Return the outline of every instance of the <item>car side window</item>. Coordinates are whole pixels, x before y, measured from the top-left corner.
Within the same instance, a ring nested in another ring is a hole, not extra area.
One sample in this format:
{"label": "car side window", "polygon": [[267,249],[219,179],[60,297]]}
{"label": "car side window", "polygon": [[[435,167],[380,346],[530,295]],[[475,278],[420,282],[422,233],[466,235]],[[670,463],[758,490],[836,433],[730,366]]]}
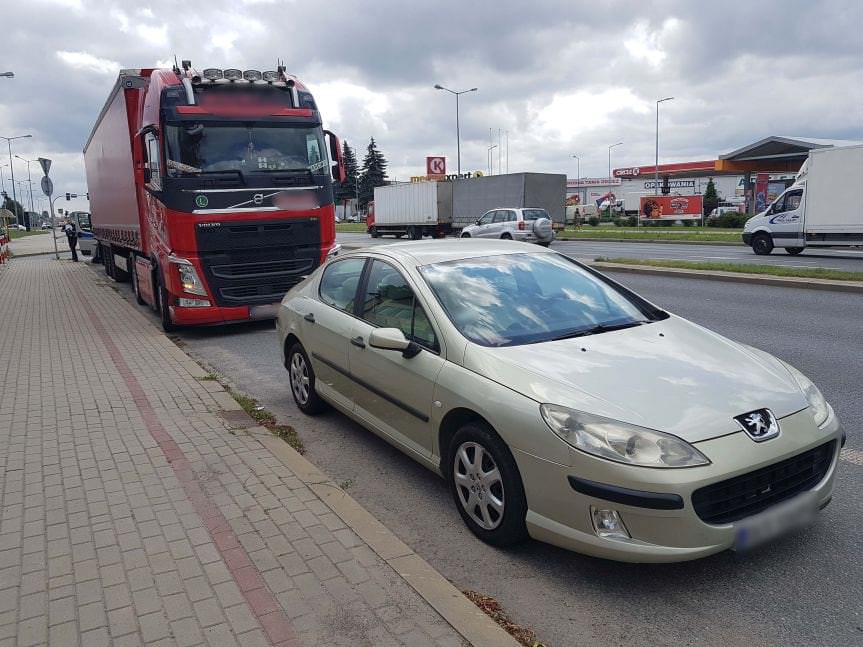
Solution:
{"label": "car side window", "polygon": [[366,260],[365,258],[351,258],[332,262],[324,269],[319,288],[319,295],[322,302],[326,304],[349,313],[353,313],[356,293]]}
{"label": "car side window", "polygon": [[490,211],[483,215],[480,219],[478,223],[480,225],[485,225],[491,223],[495,213],[494,211]]}
{"label": "car side window", "polygon": [[517,215],[515,211],[508,211],[507,214],[508,214],[507,221],[512,222],[516,222],[517,220]]}
{"label": "car side window", "polygon": [[375,327],[398,328],[409,339],[436,352],[440,348],[429,319],[403,275],[391,265],[383,261],[373,260],[368,276],[366,291],[363,298],[361,317]]}
{"label": "car side window", "polygon": [[798,209],[802,198],[802,191],[794,191],[786,194],[785,201],[785,211],[792,211]]}
{"label": "car side window", "polygon": [[501,223],[507,221],[507,212],[500,210],[495,212],[494,223]]}

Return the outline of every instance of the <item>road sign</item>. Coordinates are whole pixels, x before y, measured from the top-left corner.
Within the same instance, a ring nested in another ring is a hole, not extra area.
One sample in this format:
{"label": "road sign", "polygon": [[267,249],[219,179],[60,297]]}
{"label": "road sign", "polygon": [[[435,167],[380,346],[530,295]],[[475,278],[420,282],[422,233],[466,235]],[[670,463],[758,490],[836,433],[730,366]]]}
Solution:
{"label": "road sign", "polygon": [[427,175],[446,175],[446,158],[442,156],[427,156]]}
{"label": "road sign", "polygon": [[43,170],[44,175],[47,176],[49,172],[52,162],[52,160],[45,158],[40,157],[38,160]]}
{"label": "road sign", "polygon": [[43,192],[46,196],[51,197],[53,190],[53,183],[51,179],[46,175],[41,179],[41,187]]}

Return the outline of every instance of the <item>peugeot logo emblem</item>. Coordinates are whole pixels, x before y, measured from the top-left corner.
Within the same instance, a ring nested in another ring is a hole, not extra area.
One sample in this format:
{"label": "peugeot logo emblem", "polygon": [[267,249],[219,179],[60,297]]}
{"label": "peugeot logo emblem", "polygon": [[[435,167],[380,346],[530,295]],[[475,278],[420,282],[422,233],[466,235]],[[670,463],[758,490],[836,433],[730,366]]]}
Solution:
{"label": "peugeot logo emblem", "polygon": [[757,442],[761,442],[776,437],[780,431],[779,425],[773,413],[768,409],[761,409],[750,412],[735,417],[735,419],[750,438]]}

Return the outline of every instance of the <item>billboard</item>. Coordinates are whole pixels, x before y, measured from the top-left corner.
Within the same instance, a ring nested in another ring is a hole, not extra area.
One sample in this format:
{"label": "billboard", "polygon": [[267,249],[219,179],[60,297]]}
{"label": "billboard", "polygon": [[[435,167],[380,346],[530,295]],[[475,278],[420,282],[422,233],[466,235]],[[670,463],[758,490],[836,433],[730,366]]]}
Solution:
{"label": "billboard", "polygon": [[446,176],[446,158],[442,156],[426,156],[427,176]]}
{"label": "billboard", "polygon": [[700,219],[703,214],[703,204],[701,195],[673,196],[654,195],[652,196],[641,196],[640,201],[639,218],[649,220],[675,220]]}

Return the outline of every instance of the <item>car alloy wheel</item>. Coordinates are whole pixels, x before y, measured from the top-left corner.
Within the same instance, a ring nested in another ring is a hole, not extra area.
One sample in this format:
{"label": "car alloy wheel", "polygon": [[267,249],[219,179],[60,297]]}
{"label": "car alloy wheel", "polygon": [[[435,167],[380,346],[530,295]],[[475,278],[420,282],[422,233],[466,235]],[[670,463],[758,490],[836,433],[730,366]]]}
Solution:
{"label": "car alloy wheel", "polygon": [[299,405],[306,405],[309,400],[309,391],[310,383],[308,367],[301,353],[295,352],[291,358],[290,367],[290,382],[293,393]]}
{"label": "car alloy wheel", "polygon": [[453,477],[459,500],[464,510],[476,524],[485,530],[494,530],[502,523],[505,507],[505,493],[501,474],[492,456],[480,444],[473,442],[465,442],[459,446],[454,456]]}

